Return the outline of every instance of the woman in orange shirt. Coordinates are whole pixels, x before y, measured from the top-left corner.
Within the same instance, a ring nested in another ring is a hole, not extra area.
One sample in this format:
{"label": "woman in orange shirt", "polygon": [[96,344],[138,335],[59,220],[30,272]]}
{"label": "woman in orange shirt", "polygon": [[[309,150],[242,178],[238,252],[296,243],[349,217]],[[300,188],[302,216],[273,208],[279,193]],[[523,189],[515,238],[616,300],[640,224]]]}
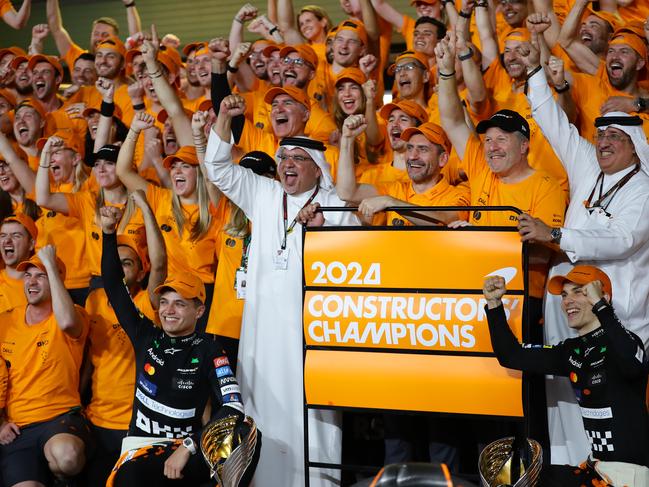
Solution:
{"label": "woman in orange shirt", "polygon": [[[11,207],[14,213],[19,212],[28,215],[32,220],[36,221],[41,215],[41,210],[33,199],[33,194],[35,176],[29,168],[27,164],[27,155],[20,149],[15,149],[11,144],[5,135],[0,132],[0,189],[8,195],[11,201]],[[20,181],[14,172],[14,168],[22,176]]]}

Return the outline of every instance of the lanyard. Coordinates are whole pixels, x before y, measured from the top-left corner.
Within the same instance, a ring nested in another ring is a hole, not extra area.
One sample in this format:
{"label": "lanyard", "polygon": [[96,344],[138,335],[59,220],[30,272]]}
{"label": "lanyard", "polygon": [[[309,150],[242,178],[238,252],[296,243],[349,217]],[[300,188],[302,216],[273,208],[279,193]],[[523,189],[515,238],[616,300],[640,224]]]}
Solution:
{"label": "lanyard", "polygon": [[249,233],[243,240],[243,247],[241,260],[239,269],[247,270],[248,262],[249,247],[251,239],[251,235]]}
{"label": "lanyard", "polygon": [[[287,204],[287,195],[284,191],[283,198],[283,219],[284,233],[283,240],[281,246],[281,250],[285,250],[287,241],[287,235],[291,233],[297,222],[297,214],[296,216],[288,227]],[[319,186],[316,186],[315,190],[306,202],[301,209],[302,209],[309,205],[313,200],[318,193],[319,189]]]}
{"label": "lanyard", "polygon": [[[640,170],[640,165],[637,163],[633,170],[622,178],[609,189],[606,193],[602,195],[604,179],[604,173],[601,171],[595,185],[589,196],[588,200],[584,201],[584,205],[587,209],[602,208],[605,212],[616,193]],[[591,206],[591,201],[594,196],[599,183],[599,197]],[[610,196],[610,198],[606,205],[602,207],[602,203]]]}

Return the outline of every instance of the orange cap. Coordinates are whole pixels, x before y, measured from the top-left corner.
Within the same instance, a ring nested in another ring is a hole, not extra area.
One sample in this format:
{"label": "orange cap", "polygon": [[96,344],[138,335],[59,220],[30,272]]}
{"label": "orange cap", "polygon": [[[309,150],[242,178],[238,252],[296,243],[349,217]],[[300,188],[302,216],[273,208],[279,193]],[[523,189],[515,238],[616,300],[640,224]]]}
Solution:
{"label": "orange cap", "polygon": [[347,19],[338,24],[337,29],[337,33],[343,30],[349,30],[356,33],[360,41],[367,47],[368,45],[368,36],[365,28],[363,23],[357,20]]}
{"label": "orange cap", "polygon": [[137,255],[141,263],[141,267],[145,272],[149,270],[150,266],[148,258],[143,246],[141,245],[138,246],[134,239],[129,236],[130,235],[121,234],[117,236],[117,246],[125,246],[131,248]]}
{"label": "orange cap", "polygon": [[432,143],[441,145],[447,154],[450,154],[452,146],[451,143],[443,129],[438,125],[432,122],[427,122],[417,127],[411,127],[404,130],[401,135],[401,140],[408,141],[414,134],[422,134]]}
{"label": "orange cap", "polygon": [[21,48],[17,46],[11,46],[6,48],[0,49],[0,59],[1,59],[7,54],[12,54],[15,56],[27,56],[27,53]]}
{"label": "orange cap", "polygon": [[[27,270],[29,267],[34,266],[46,273],[48,273],[43,263],[37,255],[38,254],[34,254],[29,260],[19,263],[16,270],[21,272]],[[65,264],[56,256],[56,263],[62,280],[65,280],[66,270]]]}
{"label": "orange cap", "polygon": [[610,297],[612,297],[612,287],[610,279],[606,273],[596,267],[588,265],[577,265],[568,273],[564,276],[559,275],[552,277],[548,283],[548,292],[555,295],[559,295],[562,293],[564,284],[567,281],[582,285],[588,284],[590,282],[598,280],[602,283],[603,291]]}
{"label": "orange cap", "polygon": [[17,56],[9,63],[9,67],[14,70],[18,69],[19,65],[23,63],[24,62],[29,62],[30,57],[28,56],[24,56],[20,55],[22,56]]}
{"label": "orange cap", "polygon": [[524,28],[517,28],[510,31],[505,37],[505,41],[510,40],[525,42],[531,42],[531,35],[528,29]]}
{"label": "orange cap", "polygon": [[335,78],[335,85],[341,82],[346,80],[351,81],[359,85],[363,85],[367,80],[365,75],[359,68],[355,67],[347,67],[342,70]]}
{"label": "orange cap", "polygon": [[194,146],[182,146],[175,154],[165,157],[163,161],[163,166],[169,170],[171,166],[174,162],[179,160],[186,163],[197,166],[200,164],[197,157],[196,150]]}
{"label": "orange cap", "polygon": [[292,86],[286,86],[284,87],[272,87],[265,93],[264,97],[264,101],[269,104],[271,104],[275,97],[281,94],[285,94],[296,100],[299,103],[303,105],[308,109],[310,109],[311,105],[309,97],[305,90]]}
{"label": "orange cap", "polygon": [[25,107],[30,107],[34,109],[40,116],[43,121],[47,118],[47,113],[45,109],[41,103],[36,99],[31,97],[23,100],[18,103],[15,108],[13,112],[17,112],[20,108]]}
{"label": "orange cap", "polygon": [[427,111],[418,103],[411,100],[401,100],[396,102],[392,102],[385,105],[380,109],[379,113],[382,118],[387,121],[392,111],[399,109],[409,116],[417,119],[422,123],[427,122],[429,117]]}
{"label": "orange cap", "polygon": [[61,64],[58,59],[54,56],[47,56],[39,54],[35,54],[29,58],[28,67],[29,70],[33,70],[37,63],[42,62],[46,62],[53,66],[58,73],[62,78],[63,74],[63,68]]}
{"label": "orange cap", "polygon": [[109,37],[99,42],[96,47],[96,51],[100,49],[106,49],[114,51],[120,54],[124,59],[126,55],[126,49],[124,44],[118,37],[114,36],[109,36]]}
{"label": "orange cap", "polygon": [[[173,75],[177,75],[180,69],[176,62],[170,54],[166,51],[159,51],[157,56],[157,60],[164,66],[169,73]],[[180,77],[176,76],[174,83],[175,87],[180,87]]]}
{"label": "orange cap", "polygon": [[194,57],[202,56],[203,55],[207,55],[211,56],[212,52],[211,51],[206,43],[202,43],[204,44],[201,46],[197,46],[196,51],[195,49]]}
{"label": "orange cap", "polygon": [[163,54],[167,57],[170,58],[177,67],[177,71],[184,66],[179,52],[175,48],[167,46],[160,46],[159,50],[158,55]]}
{"label": "orange cap", "polygon": [[196,274],[189,272],[183,273],[182,277],[169,278],[161,285],[155,288],[154,292],[157,294],[161,294],[166,289],[170,289],[178,293],[185,299],[192,299],[197,298],[204,303],[206,294],[204,284]]}
{"label": "orange cap", "polygon": [[437,0],[411,0],[410,3],[411,6],[415,6],[416,4],[421,3],[431,5],[433,5],[437,3]]}
{"label": "orange cap", "polygon": [[27,231],[34,241],[36,241],[38,236],[38,230],[32,218],[22,213],[15,213],[4,218],[2,224],[11,222],[15,222],[21,224]]}
{"label": "orange cap", "polygon": [[280,57],[283,58],[289,54],[293,52],[297,52],[301,58],[308,62],[312,65],[314,69],[318,67],[318,57],[316,53],[310,45],[304,44],[301,44],[293,46],[287,46],[283,47],[280,51]]}
{"label": "orange cap", "polygon": [[589,4],[582,15],[582,21],[583,23],[588,16],[593,15],[606,22],[611,26],[612,30],[615,30],[623,24],[624,22],[619,15],[614,13],[600,10],[592,10],[592,4]]}
{"label": "orange cap", "polygon": [[140,55],[141,55],[141,51],[138,49],[130,49],[126,52],[125,57],[125,64],[127,65],[132,63],[135,56]]}
{"label": "orange cap", "polygon": [[642,59],[647,60],[647,46],[644,41],[635,34],[631,32],[619,32],[613,37],[609,43],[609,45],[626,45],[630,47],[638,53]]}
{"label": "orange cap", "polygon": [[[85,108],[82,113],[82,116],[86,118],[90,116],[91,114],[96,113],[101,113],[100,105],[93,105]],[[122,111],[119,105],[115,104],[114,107],[113,117],[117,118],[121,120],[122,116]]]}
{"label": "orange cap", "polygon": [[213,109],[213,104],[211,99],[205,99],[197,106],[198,111],[209,111],[212,107]]}
{"label": "orange cap", "polygon": [[190,55],[190,53],[196,50],[207,46],[207,43],[202,41],[196,41],[198,42],[193,42],[188,44],[183,47],[182,52],[186,57]]}
{"label": "orange cap", "polygon": [[428,69],[428,57],[422,53],[410,50],[409,50],[400,54],[396,59],[394,63],[388,69],[388,73],[390,76],[394,75],[397,66],[400,61],[407,59],[413,59],[417,61],[422,65],[424,69]]}
{"label": "orange cap", "polygon": [[[156,120],[162,124],[164,124],[167,119],[168,119],[168,115],[167,110],[163,108],[157,115]],[[193,115],[192,111],[185,107],[183,109],[185,113],[191,121]]]}
{"label": "orange cap", "polygon": [[262,50],[262,54],[266,57],[270,57],[271,54],[276,51],[281,51],[283,45],[282,45],[275,43],[271,43]]}
{"label": "orange cap", "polygon": [[[55,136],[61,138],[64,142],[65,147],[74,151],[78,154],[83,154],[83,149],[81,141],[70,131],[57,131],[50,136],[51,137]],[[42,150],[49,137],[44,137],[37,140],[37,147],[39,151]]]}
{"label": "orange cap", "polygon": [[15,107],[16,103],[16,97],[14,96],[12,92],[7,89],[3,88],[0,88],[0,97],[1,97],[8,101],[11,106],[12,104],[12,107]]}
{"label": "orange cap", "polygon": [[338,30],[338,26],[333,26],[327,33],[327,39],[328,41],[331,37],[333,39],[335,36]]}

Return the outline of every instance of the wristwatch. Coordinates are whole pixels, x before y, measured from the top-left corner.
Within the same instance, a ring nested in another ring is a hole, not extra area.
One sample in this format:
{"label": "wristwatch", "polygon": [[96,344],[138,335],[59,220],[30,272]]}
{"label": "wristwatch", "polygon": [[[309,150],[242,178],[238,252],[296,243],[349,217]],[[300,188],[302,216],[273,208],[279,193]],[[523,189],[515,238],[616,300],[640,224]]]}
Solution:
{"label": "wristwatch", "polygon": [[195,455],[197,452],[196,445],[194,441],[191,437],[187,437],[183,439],[182,445],[189,450],[189,451],[191,455]]}
{"label": "wristwatch", "polygon": [[641,97],[637,97],[639,98],[636,98],[635,103],[638,112],[642,112],[646,110],[647,108],[647,99]]}
{"label": "wristwatch", "polygon": [[556,244],[560,244],[561,239],[562,235],[562,231],[561,228],[552,228],[551,233],[550,231],[551,238],[551,242]]}

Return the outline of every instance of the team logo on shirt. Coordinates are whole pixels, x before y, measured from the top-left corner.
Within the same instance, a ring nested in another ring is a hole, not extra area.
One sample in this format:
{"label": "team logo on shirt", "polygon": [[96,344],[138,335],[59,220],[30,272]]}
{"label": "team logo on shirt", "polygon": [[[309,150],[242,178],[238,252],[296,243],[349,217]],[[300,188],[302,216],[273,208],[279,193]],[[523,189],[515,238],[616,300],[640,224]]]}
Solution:
{"label": "team logo on shirt", "polygon": [[194,381],[188,379],[184,379],[175,377],[172,380],[172,388],[176,390],[192,390],[195,384]]}
{"label": "team logo on shirt", "polygon": [[233,376],[227,376],[219,379],[219,385],[222,386],[232,383],[236,383],[236,378]]}
{"label": "team logo on shirt", "polygon": [[181,350],[183,349],[167,348],[169,349],[165,349],[164,352],[166,354],[174,355],[175,353],[183,351]]}

